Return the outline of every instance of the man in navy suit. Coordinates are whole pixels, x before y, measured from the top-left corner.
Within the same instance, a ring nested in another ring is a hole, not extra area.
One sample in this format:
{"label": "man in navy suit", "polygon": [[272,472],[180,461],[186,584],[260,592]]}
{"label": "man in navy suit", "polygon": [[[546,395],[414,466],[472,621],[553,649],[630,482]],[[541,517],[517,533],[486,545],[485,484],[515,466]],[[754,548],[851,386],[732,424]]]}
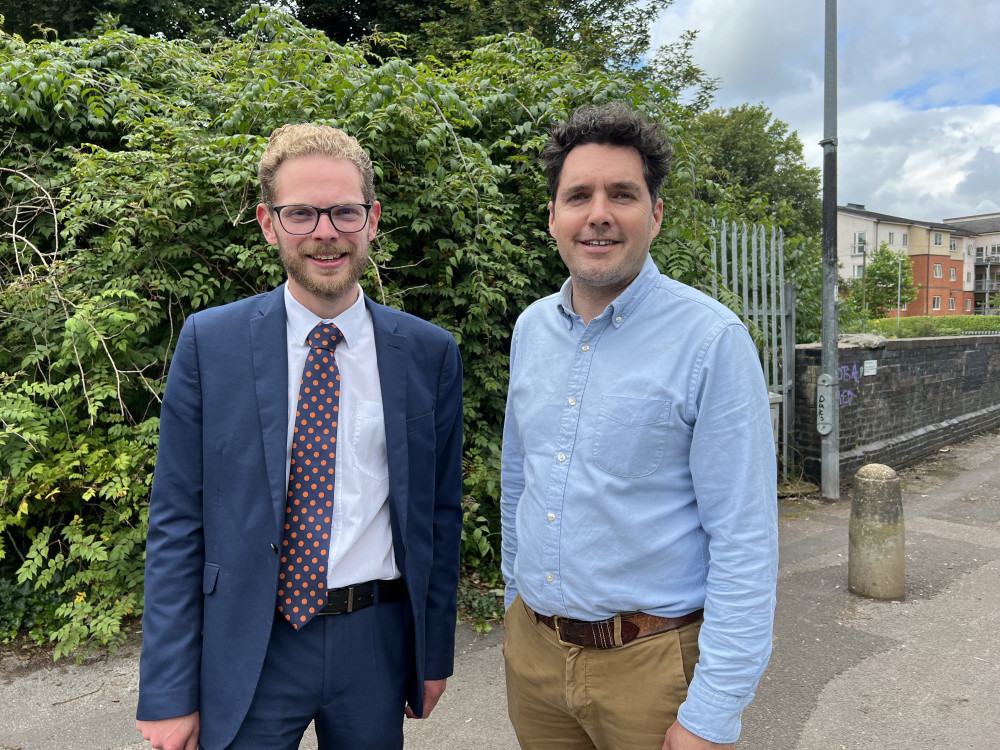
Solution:
{"label": "man in navy suit", "polygon": [[[354,139],[331,127],[296,125],[276,129],[259,165],[262,199],[256,215],[268,243],[278,247],[289,281],[271,292],[192,315],[183,326],[172,361],[162,407],[159,451],[150,505],[137,727],[156,749],[296,749],[309,722],[315,721],[320,748],[400,748],[403,717],[428,717],[452,673],[461,523],[462,365],[454,338],[442,329],[366,298],[358,284],[380,216],[370,159]],[[297,487],[307,423],[299,413],[315,357],[327,360],[314,335],[335,341],[331,377],[340,383],[329,395],[332,435],[309,456],[324,466],[328,528],[316,526],[317,606],[292,602],[289,543],[312,527],[299,529]]]}

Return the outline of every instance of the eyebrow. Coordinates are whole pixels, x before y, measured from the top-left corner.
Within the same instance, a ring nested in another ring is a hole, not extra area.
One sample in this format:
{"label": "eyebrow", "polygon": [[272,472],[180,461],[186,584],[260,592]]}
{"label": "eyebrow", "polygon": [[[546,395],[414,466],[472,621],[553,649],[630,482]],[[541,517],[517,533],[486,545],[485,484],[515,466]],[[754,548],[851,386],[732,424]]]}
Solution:
{"label": "eyebrow", "polygon": [[[634,192],[641,192],[641,184],[633,181],[617,181],[607,185],[608,189],[613,190],[628,190]],[[574,194],[581,191],[593,190],[593,183],[580,183],[567,186],[560,190],[560,194]]]}

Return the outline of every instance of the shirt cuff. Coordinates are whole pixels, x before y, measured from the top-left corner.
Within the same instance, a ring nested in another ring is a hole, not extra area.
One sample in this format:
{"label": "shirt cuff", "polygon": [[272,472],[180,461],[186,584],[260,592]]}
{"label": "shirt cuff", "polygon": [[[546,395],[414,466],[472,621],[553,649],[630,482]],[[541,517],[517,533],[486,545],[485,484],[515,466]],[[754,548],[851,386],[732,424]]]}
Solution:
{"label": "shirt cuff", "polygon": [[691,732],[708,741],[721,744],[734,743],[738,740],[742,727],[741,714],[754,697],[753,691],[744,697],[737,697],[724,693],[715,692],[703,687],[703,682],[696,678],[689,687],[687,698],[678,711],[678,721]]}

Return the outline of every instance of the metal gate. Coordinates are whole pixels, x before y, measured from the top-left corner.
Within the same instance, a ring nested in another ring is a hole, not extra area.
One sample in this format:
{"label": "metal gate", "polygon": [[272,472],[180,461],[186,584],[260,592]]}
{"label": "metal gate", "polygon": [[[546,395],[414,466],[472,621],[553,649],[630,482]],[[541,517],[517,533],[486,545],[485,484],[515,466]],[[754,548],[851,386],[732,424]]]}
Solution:
{"label": "metal gate", "polygon": [[[713,222],[712,245],[712,261],[717,273],[713,277],[710,292],[713,297],[727,303],[724,289],[736,298],[736,309],[752,334],[758,349],[772,405],[772,425],[775,429],[777,449],[783,478],[787,481],[790,462],[791,433],[794,425],[795,343],[795,299],[794,284],[784,282],[783,233],[780,229],[724,221],[720,223]],[[776,416],[773,410],[775,405],[779,406]]]}

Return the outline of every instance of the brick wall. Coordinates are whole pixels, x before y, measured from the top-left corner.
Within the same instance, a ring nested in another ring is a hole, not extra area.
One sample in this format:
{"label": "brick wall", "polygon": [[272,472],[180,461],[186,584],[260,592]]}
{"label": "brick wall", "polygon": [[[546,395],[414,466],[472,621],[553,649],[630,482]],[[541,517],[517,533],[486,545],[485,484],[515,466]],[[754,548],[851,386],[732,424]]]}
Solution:
{"label": "brick wall", "polygon": [[[848,481],[862,464],[881,463],[897,468],[920,458],[945,445],[1000,426],[1000,335],[887,340],[869,336],[865,346],[841,343],[839,350],[840,452],[840,480]],[[816,431],[816,381],[821,371],[821,344],[797,345],[796,350],[796,392],[794,442],[795,452],[807,476],[818,483],[821,475],[821,437]],[[875,366],[866,372],[865,362],[875,362]]]}

